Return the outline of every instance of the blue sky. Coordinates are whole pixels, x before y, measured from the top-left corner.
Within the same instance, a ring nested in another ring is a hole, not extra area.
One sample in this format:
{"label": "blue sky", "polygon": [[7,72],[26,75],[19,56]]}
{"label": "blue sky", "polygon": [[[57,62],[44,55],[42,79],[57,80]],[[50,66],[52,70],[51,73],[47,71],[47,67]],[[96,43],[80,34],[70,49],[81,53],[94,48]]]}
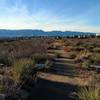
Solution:
{"label": "blue sky", "polygon": [[54,30],[71,31],[78,31],[95,32],[99,32],[100,34],[100,0],[0,0],[0,29],[42,29],[48,31]]}

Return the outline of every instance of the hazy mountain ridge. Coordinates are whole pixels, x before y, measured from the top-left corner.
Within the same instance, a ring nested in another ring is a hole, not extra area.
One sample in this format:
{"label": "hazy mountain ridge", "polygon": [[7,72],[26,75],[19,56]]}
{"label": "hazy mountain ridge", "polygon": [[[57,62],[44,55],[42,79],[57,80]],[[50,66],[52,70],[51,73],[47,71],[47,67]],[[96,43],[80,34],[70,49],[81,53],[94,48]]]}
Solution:
{"label": "hazy mountain ridge", "polygon": [[7,30],[1,29],[0,32],[0,37],[15,37],[28,36],[66,36],[79,35],[87,34],[87,35],[91,34],[95,34],[97,33],[83,32],[78,32],[68,31],[62,32],[64,31],[46,31],[48,32],[41,30],[27,30],[29,29],[23,30]]}

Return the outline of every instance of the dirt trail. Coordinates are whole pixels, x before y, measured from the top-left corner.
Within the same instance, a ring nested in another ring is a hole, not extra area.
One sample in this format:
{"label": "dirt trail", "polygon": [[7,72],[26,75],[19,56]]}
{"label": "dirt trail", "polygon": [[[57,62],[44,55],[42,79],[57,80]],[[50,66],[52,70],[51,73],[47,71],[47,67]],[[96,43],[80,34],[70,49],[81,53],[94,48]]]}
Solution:
{"label": "dirt trail", "polygon": [[[73,98],[72,94],[75,93],[76,93],[78,87],[81,87],[87,84],[84,79],[82,79],[76,76],[78,76],[78,71],[74,66],[73,68],[74,63],[75,62],[69,59],[66,59],[66,57],[64,58],[56,58],[56,61],[54,61],[54,66],[51,68],[52,69],[47,72],[49,73],[45,72],[39,72],[38,75],[38,81],[36,89],[33,88],[29,98],[28,100],[75,100],[75,98]],[[59,49],[59,50],[56,51],[62,54],[65,55],[67,54],[62,50]],[[50,56],[50,51],[51,51],[51,55],[55,53],[56,50],[53,51],[53,50],[49,50],[49,54]]]}
{"label": "dirt trail", "polygon": [[39,79],[38,82],[40,85],[38,85],[38,86],[35,90],[33,89],[31,93],[29,98],[26,100],[75,100],[75,99],[72,93],[73,93],[77,90],[77,86],[72,85],[63,83],[55,82],[48,80]]}
{"label": "dirt trail", "polygon": [[[65,57],[64,59],[62,58],[58,58],[58,61],[57,59],[56,57],[56,62],[54,62],[54,65],[48,73],[46,72],[47,73],[41,72],[39,72],[38,77],[42,79],[44,79],[50,81],[64,83],[68,84],[67,83],[72,85],[83,86],[88,85],[89,84],[91,80],[89,81],[88,79],[88,81],[85,79],[78,76],[80,76],[79,73],[80,70],[76,69],[74,64],[71,64],[71,61],[67,59],[67,62],[65,62],[66,61]],[[64,63],[63,61],[61,60],[64,60]]]}

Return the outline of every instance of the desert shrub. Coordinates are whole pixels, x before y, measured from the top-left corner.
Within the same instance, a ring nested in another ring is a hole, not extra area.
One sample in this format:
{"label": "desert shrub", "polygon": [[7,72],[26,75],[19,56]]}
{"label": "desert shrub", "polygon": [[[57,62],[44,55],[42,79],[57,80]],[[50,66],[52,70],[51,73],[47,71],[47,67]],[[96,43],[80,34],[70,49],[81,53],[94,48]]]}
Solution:
{"label": "desert shrub", "polygon": [[14,81],[7,75],[3,75],[2,78],[0,77],[1,78],[0,81],[0,93],[4,93],[3,94],[8,92],[9,93],[8,91],[12,92],[10,90],[12,86],[12,89],[14,85]]}
{"label": "desert shrub", "polygon": [[3,85],[0,85],[0,93],[2,93],[5,89]]}
{"label": "desert shrub", "polygon": [[17,81],[16,82],[20,80],[20,78],[24,77],[23,76],[28,74],[32,69],[33,66],[34,68],[34,62],[33,64],[34,61],[32,59],[28,58],[22,58],[20,59],[16,59],[13,64],[13,68],[12,75],[13,80]]}
{"label": "desert shrub", "polygon": [[13,61],[13,57],[12,57],[10,53],[9,55],[9,51],[8,53],[5,49],[4,51],[1,51],[0,54],[0,63],[2,63],[8,66],[10,66],[11,65]]}
{"label": "desert shrub", "polygon": [[94,52],[99,53],[100,53],[100,47],[95,47],[93,50]]}
{"label": "desert shrub", "polygon": [[91,52],[93,52],[93,48],[95,48],[91,45],[90,45],[86,48]]}
{"label": "desert shrub", "polygon": [[94,86],[89,86],[91,87],[86,88],[88,87],[85,87],[81,89],[80,90],[78,94],[79,100],[100,100],[100,87],[96,86],[92,87]]}
{"label": "desert shrub", "polygon": [[45,62],[48,58],[49,57],[45,54],[34,54],[32,58],[33,59],[34,59],[36,63],[45,63]]}
{"label": "desert shrub", "polygon": [[90,57],[90,61],[94,64],[100,64],[100,54],[95,54],[97,55],[94,55]]}
{"label": "desert shrub", "polygon": [[84,69],[88,69],[90,66],[90,61],[88,59],[87,61],[83,61],[82,64],[82,68]]}
{"label": "desert shrub", "polygon": [[7,57],[12,56],[15,58],[21,58],[30,57],[31,55],[36,53],[41,54],[46,54],[47,52],[47,45],[45,40],[38,38],[40,39],[33,38],[35,39],[25,40],[18,40],[9,42],[5,42],[0,44],[0,57],[4,60],[2,61],[8,62],[9,60],[8,61]]}
{"label": "desert shrub", "polygon": [[83,87],[79,88],[78,94],[79,100],[100,100],[100,84],[97,79],[96,77],[98,76],[92,75],[92,76],[88,85]]}

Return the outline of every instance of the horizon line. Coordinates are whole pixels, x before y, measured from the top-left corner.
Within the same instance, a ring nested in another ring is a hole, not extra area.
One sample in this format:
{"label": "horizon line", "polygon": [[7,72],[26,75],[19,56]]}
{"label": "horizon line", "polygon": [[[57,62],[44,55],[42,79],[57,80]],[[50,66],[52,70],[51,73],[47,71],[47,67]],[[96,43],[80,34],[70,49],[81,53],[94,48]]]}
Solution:
{"label": "horizon line", "polygon": [[33,29],[31,28],[27,29],[29,28],[23,29],[25,28],[21,29],[8,29],[4,28],[6,29],[0,29],[1,30],[11,30],[9,31],[20,30],[18,31],[23,30],[34,30],[32,31],[37,30],[38,32],[38,30],[46,32],[55,32],[53,31],[58,32],[56,31],[63,32],[78,32],[87,33],[91,33],[100,34],[100,32],[96,32],[84,31],[77,31],[71,30],[73,31],[69,30],[64,30],[66,31],[60,30],[50,30],[38,29]]}

